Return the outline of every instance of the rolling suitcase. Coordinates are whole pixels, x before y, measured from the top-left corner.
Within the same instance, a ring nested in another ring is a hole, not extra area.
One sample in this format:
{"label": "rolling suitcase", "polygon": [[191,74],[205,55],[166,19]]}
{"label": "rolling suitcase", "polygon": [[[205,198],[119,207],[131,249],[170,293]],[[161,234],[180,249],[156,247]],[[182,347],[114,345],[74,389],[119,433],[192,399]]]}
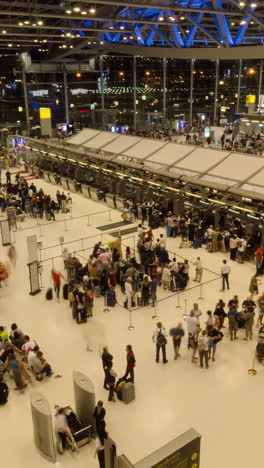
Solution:
{"label": "rolling suitcase", "polygon": [[115,291],[106,291],[105,293],[106,299],[106,303],[107,307],[114,307],[116,303],[116,296]]}
{"label": "rolling suitcase", "polygon": [[53,296],[53,293],[52,288],[48,288],[47,292],[46,293],[46,299],[48,300],[52,300]]}
{"label": "rolling suitcase", "polygon": [[133,383],[131,382],[127,382],[122,388],[122,401],[127,404],[135,399],[135,387]]}
{"label": "rolling suitcase", "polygon": [[63,287],[63,297],[66,301],[68,298],[68,292],[69,284],[67,283],[65,283]]}
{"label": "rolling suitcase", "polygon": [[197,239],[193,241],[193,248],[198,249],[196,248],[201,248],[202,246],[202,239]]}

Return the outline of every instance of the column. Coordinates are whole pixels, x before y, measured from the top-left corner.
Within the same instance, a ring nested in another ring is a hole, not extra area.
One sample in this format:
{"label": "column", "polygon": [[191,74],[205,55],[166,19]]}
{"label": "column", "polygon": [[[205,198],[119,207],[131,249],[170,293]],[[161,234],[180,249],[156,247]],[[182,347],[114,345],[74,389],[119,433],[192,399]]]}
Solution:
{"label": "column", "polygon": [[191,59],[190,72],[190,115],[189,119],[191,123],[193,116],[193,79],[194,63],[194,59]]}
{"label": "column", "polygon": [[236,112],[237,113],[239,113],[240,103],[240,93],[241,81],[242,65],[242,59],[239,60],[239,64],[238,81],[237,97]]}
{"label": "column", "polygon": [[167,60],[164,56],[163,61],[163,122],[165,126],[166,118],[166,105],[167,87]]}
{"label": "column", "polygon": [[258,97],[258,101],[257,105],[258,105],[260,100],[260,96],[262,95],[262,84],[263,68],[263,59],[261,59],[260,71],[259,78],[259,82]]}
{"label": "column", "polygon": [[29,109],[28,98],[28,94],[27,85],[25,67],[23,63],[22,66],[22,73],[23,87],[24,97],[25,109],[26,117],[27,131],[30,132],[30,122]]}
{"label": "column", "polygon": [[104,91],[104,85],[103,66],[103,56],[100,56],[99,61],[100,76],[101,92],[101,120],[102,128],[104,131],[105,127],[105,111],[104,113],[105,108]]}
{"label": "column", "polygon": [[67,73],[64,69],[63,75],[64,85],[64,91],[65,109],[65,120],[68,125],[69,123],[69,110],[68,93],[68,88],[67,77]]}
{"label": "column", "polygon": [[219,71],[219,59],[216,59],[216,63],[215,80],[215,84],[214,101],[214,109],[213,118],[213,122],[214,126],[216,124],[217,116],[218,92]]}
{"label": "column", "polygon": [[137,113],[136,115],[137,110],[137,106],[136,102],[137,98],[137,69],[136,71],[137,63],[137,59],[135,55],[133,58],[133,124],[134,130],[136,130],[137,124]]}

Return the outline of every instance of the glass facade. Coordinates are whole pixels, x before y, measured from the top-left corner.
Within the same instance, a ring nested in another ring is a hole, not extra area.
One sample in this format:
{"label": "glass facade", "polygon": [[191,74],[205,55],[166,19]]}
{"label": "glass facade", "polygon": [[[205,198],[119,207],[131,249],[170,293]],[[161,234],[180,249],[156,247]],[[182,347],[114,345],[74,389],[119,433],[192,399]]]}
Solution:
{"label": "glass facade", "polygon": [[[259,93],[263,92],[260,85],[262,70],[261,60],[256,61],[250,60],[219,61],[189,60],[153,58],[118,56],[106,56],[95,59],[94,71],[67,73],[67,86],[69,121],[78,123],[81,128],[85,127],[108,128],[112,126],[125,126],[149,129],[155,126],[175,127],[175,120],[189,120],[191,112],[193,120],[201,120],[216,125],[232,122],[236,113],[252,113],[256,110]],[[39,118],[39,107],[48,107],[52,109],[53,121],[57,123],[66,122],[64,80],[63,72],[57,73],[27,74],[27,85],[31,125],[37,125]],[[239,80],[239,70],[241,70],[241,75]]]}

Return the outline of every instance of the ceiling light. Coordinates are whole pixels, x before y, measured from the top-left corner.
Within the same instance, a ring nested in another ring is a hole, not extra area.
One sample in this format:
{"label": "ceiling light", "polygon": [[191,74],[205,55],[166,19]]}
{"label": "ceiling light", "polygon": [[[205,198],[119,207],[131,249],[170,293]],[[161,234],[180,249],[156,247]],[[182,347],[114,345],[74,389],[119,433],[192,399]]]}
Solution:
{"label": "ceiling light", "polygon": [[140,40],[141,39],[139,35],[137,38],[137,40]]}
{"label": "ceiling light", "polygon": [[92,7],[89,9],[89,13],[94,14],[96,13],[96,11],[94,7]]}
{"label": "ceiling light", "polygon": [[36,23],[35,23],[31,25],[34,27],[36,27]]}
{"label": "ceiling light", "polygon": [[41,20],[40,20],[36,23],[39,25],[43,25],[43,21]]}
{"label": "ceiling light", "polygon": [[66,36],[69,37],[71,36],[71,33],[66,33]]}
{"label": "ceiling light", "polygon": [[246,24],[246,21],[244,20],[243,19],[240,23],[240,25],[242,25]]}
{"label": "ceiling light", "polygon": [[82,76],[80,72],[77,72],[76,75],[77,78],[81,78],[81,76]]}
{"label": "ceiling light", "polygon": [[89,40],[88,44],[91,45],[91,42]]}
{"label": "ceiling light", "polygon": [[47,40],[45,39],[44,38],[43,43],[47,43]]}
{"label": "ceiling light", "polygon": [[74,7],[73,10],[75,12],[80,12],[80,7]]}
{"label": "ceiling light", "polygon": [[183,16],[181,16],[180,19],[183,20],[186,18]]}
{"label": "ceiling light", "polygon": [[8,45],[8,47],[12,47],[13,46],[10,42]]}
{"label": "ceiling light", "polygon": [[29,25],[31,23],[27,20],[25,21],[24,22],[25,25]]}
{"label": "ceiling light", "polygon": [[61,34],[61,37],[65,37],[65,34]]}
{"label": "ceiling light", "polygon": [[63,48],[67,48],[67,45],[64,44],[62,47]]}
{"label": "ceiling light", "polygon": [[8,32],[5,30],[3,30],[2,33],[5,34]]}
{"label": "ceiling light", "polygon": [[236,24],[233,22],[231,22],[231,26],[234,26]]}
{"label": "ceiling light", "polygon": [[70,10],[66,10],[67,15],[68,14],[71,14],[73,12]]}
{"label": "ceiling light", "polygon": [[124,37],[123,40],[127,40],[127,37]]}
{"label": "ceiling light", "polygon": [[109,26],[109,29],[114,29],[114,27],[113,26]]}
{"label": "ceiling light", "polygon": [[33,41],[36,43],[39,41],[36,39]]}
{"label": "ceiling light", "polygon": [[130,36],[131,41],[133,38],[133,36]]}
{"label": "ceiling light", "polygon": [[21,22],[18,23],[19,26],[23,26],[23,23]]}
{"label": "ceiling light", "polygon": [[241,1],[239,4],[239,6],[243,7],[244,5],[245,7],[245,2]]}
{"label": "ceiling light", "polygon": [[162,16],[161,16],[157,19],[160,21],[164,21],[164,17]]}
{"label": "ceiling light", "polygon": [[120,29],[123,30],[124,30],[124,26],[120,26]]}
{"label": "ceiling light", "polygon": [[257,6],[257,4],[255,3],[253,3],[249,6],[252,8],[256,8]]}
{"label": "ceiling light", "polygon": [[71,50],[73,47],[73,45],[70,45]]}
{"label": "ceiling light", "polygon": [[174,22],[176,20],[175,17],[170,16],[169,19],[169,20]]}
{"label": "ceiling light", "polygon": [[100,41],[100,44],[103,45],[105,43],[102,41]]}
{"label": "ceiling light", "polygon": [[250,24],[254,24],[254,21],[251,21]]}
{"label": "ceiling light", "polygon": [[186,33],[189,33],[189,30],[186,30]]}
{"label": "ceiling light", "polygon": [[82,16],[83,15],[87,15],[87,11],[81,11]]}

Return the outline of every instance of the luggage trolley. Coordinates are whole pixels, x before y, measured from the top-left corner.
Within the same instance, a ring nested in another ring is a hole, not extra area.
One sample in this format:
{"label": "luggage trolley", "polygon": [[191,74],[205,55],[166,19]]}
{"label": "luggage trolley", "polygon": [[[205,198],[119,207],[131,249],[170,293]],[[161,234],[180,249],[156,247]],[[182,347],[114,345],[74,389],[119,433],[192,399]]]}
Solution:
{"label": "luggage trolley", "polygon": [[[92,439],[92,425],[87,426],[81,423],[77,416],[71,407],[69,405],[62,408],[65,412],[69,428],[77,446],[79,448],[89,443]],[[59,433],[59,437],[57,441],[57,449],[58,453],[63,454],[65,449],[70,448],[73,452],[74,450],[73,444],[67,433]],[[55,406],[56,411],[61,407]]]}

